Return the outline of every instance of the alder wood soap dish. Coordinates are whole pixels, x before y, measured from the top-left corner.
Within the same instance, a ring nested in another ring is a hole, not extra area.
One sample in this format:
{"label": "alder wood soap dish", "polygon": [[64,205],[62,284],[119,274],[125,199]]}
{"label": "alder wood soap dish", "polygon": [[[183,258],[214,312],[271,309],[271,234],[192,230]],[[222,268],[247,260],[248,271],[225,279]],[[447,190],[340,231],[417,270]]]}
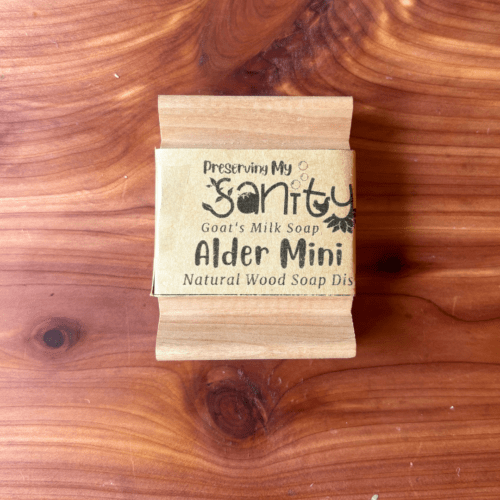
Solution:
{"label": "alder wood soap dish", "polygon": [[158,298],[160,310],[156,355],[158,360],[185,360],[354,357],[356,348],[351,312],[354,287],[355,158],[349,144],[352,109],[352,97],[263,97],[159,96],[161,146],[156,152],[156,189],[155,252],[152,294]]}

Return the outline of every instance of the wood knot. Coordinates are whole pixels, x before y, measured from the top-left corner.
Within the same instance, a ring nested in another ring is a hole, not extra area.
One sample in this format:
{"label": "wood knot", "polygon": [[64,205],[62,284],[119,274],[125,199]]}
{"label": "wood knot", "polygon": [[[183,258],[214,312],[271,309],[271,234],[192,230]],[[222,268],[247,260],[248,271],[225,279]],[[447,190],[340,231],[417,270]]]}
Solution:
{"label": "wood knot", "polygon": [[397,254],[389,254],[383,256],[376,262],[375,267],[376,272],[383,273],[398,273],[402,271],[405,266],[405,261],[403,257]]}
{"label": "wood knot", "polygon": [[254,435],[258,429],[265,428],[267,420],[267,413],[261,391],[257,384],[251,380],[243,371],[230,367],[219,367],[212,370],[207,374],[205,386],[206,390],[205,402],[207,411],[212,421],[225,435],[238,440],[242,440]]}
{"label": "wood knot", "polygon": [[47,359],[56,359],[62,356],[78,342],[82,339],[83,329],[79,322],[68,318],[58,317],[52,317],[44,320],[38,323],[33,329],[27,341],[30,351],[35,357]]}

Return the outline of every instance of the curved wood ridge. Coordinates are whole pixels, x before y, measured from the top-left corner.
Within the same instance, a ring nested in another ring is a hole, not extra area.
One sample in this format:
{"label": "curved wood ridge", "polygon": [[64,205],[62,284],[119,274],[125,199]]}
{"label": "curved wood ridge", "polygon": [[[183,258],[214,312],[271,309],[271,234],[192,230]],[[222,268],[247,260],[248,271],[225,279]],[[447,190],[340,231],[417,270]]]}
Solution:
{"label": "curved wood ridge", "polygon": [[[238,1],[55,0],[1,2],[0,115],[0,498],[210,498],[487,499],[500,498],[500,358],[499,145],[500,7],[492,1],[464,0]],[[163,94],[307,95],[353,95],[355,104],[351,146],[357,153],[357,293],[353,311],[359,355],[353,360],[159,363],[153,360],[158,302],[149,296],[153,258],[154,148],[160,146],[156,96]]]}

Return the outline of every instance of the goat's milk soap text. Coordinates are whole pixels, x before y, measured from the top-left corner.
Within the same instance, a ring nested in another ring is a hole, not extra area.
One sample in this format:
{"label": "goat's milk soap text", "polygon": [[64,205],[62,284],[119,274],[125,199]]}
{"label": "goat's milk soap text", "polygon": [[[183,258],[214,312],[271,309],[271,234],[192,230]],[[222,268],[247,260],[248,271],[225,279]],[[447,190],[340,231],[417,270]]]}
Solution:
{"label": "goat's milk soap text", "polygon": [[152,294],[158,298],[160,313],[155,357],[160,360],[200,360],[290,358],[338,358],[355,356],[356,348],[351,309],[355,286],[354,242],[355,232],[355,160],[349,144],[353,102],[351,97],[275,97],[159,96],[161,147],[156,151],[155,250]]}
{"label": "goat's milk soap text", "polygon": [[155,274],[155,293],[162,295],[263,295],[342,296],[354,294],[353,233],[355,213],[353,187],[353,152],[349,150],[213,150],[187,149],[158,149],[156,153],[158,202]]}

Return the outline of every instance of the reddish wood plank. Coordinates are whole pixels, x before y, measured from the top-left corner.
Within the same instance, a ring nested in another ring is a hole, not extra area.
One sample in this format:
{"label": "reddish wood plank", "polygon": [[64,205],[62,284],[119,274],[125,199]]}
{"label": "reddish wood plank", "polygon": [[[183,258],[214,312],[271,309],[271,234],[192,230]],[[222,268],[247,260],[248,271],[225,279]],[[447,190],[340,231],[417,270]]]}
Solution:
{"label": "reddish wood plank", "polygon": [[[499,143],[499,7],[490,1],[468,0],[290,2],[205,2],[101,0],[9,1],[1,3],[0,128],[0,493],[1,498],[339,498],[352,500],[425,498],[491,500],[500,497],[500,378],[498,245]],[[160,144],[156,95],[169,94],[354,95],[355,106],[351,146],[357,151],[358,219],[358,291],[353,310],[359,354],[353,360],[158,363],[153,359],[158,305],[149,295],[153,249],[154,148]]]}

